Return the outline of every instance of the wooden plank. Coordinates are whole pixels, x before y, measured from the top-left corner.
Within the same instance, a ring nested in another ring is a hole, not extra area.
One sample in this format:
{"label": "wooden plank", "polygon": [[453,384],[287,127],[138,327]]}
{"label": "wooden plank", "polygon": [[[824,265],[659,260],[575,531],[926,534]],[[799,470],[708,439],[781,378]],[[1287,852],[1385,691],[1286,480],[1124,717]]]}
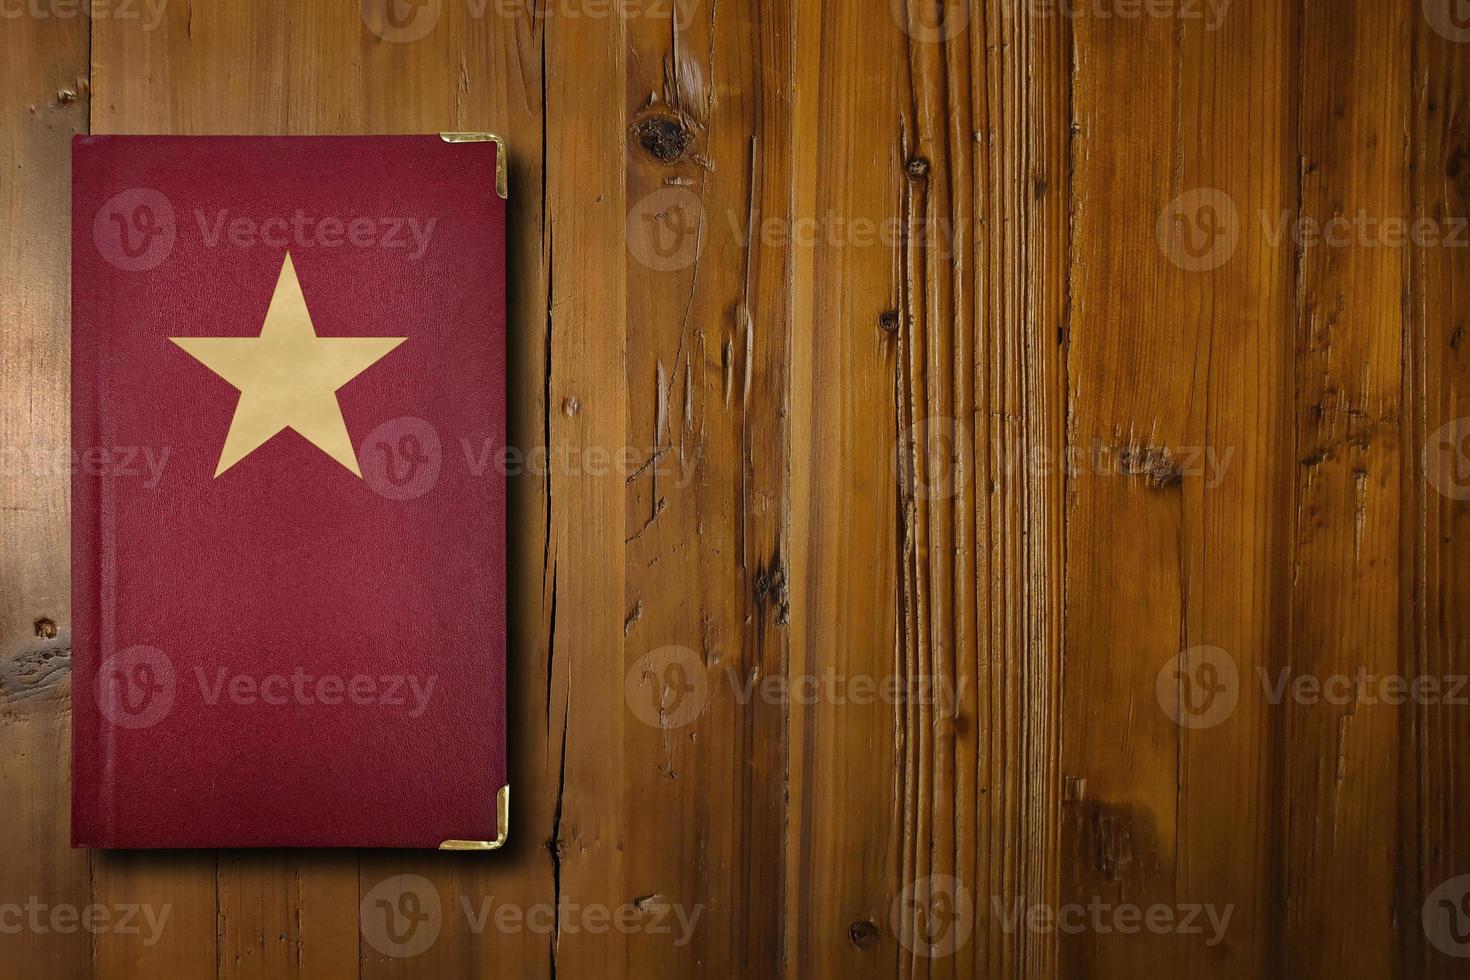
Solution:
{"label": "wooden plank", "polygon": [[[1061,784],[1057,748],[1061,722],[1064,553],[1066,346],[1070,329],[1069,297],[1072,142],[1070,122],[1073,45],[1071,24],[1038,8],[988,4],[974,28],[974,107],[971,123],[948,135],[956,157],[968,134],[975,141],[975,215],[958,208],[951,218],[957,235],[975,221],[973,364],[967,366],[962,343],[956,353],[956,367],[972,376],[955,382],[967,396],[955,413],[975,435],[973,481],[963,484],[956,501],[975,526],[953,543],[974,553],[974,566],[957,569],[957,592],[972,588],[978,601],[973,653],[957,646],[956,661],[976,686],[975,698],[962,697],[962,718],[974,711],[978,758],[973,889],[976,903],[975,968],[955,973],[999,977],[1054,975],[1057,961],[1053,936],[1004,925],[1019,909],[1056,905],[1060,867],[1057,859]],[[961,791],[953,807],[963,820],[971,796]]]}
{"label": "wooden plank", "polygon": [[[891,329],[901,320],[902,274],[896,249],[857,246],[826,234],[835,216],[877,228],[904,215],[904,134],[912,132],[912,119],[890,72],[870,67],[904,65],[902,35],[885,15],[859,16],[827,4],[797,18],[794,162],[795,216],[818,222],[810,246],[795,250],[794,266],[791,417],[792,569],[791,676],[818,675],[825,670],[847,678],[909,677],[908,666],[897,660],[899,560],[895,515],[900,511],[894,458],[899,344]],[[898,862],[908,836],[901,824],[904,756],[898,708],[877,698],[868,704],[819,702],[791,707],[788,864],[785,897],[787,974],[795,977],[892,975],[901,952],[889,923],[900,890]]]}
{"label": "wooden plank", "polygon": [[[1355,228],[1341,248],[1330,238],[1298,250],[1295,390],[1298,460],[1293,513],[1290,665],[1295,673],[1319,678],[1391,675],[1400,669],[1399,519],[1401,503],[1401,414],[1404,253]],[[1371,689],[1341,705],[1286,698],[1283,734],[1284,969],[1296,976],[1388,976],[1397,967],[1399,931],[1395,922],[1399,731],[1404,712]],[[1300,95],[1301,217],[1317,223],[1364,214],[1380,218],[1407,214],[1405,154],[1410,26],[1398,11],[1372,2],[1308,3],[1303,7]]]}
{"label": "wooden plank", "polygon": [[[335,903],[351,902],[358,873],[356,854],[325,852],[304,860],[302,855],[287,851],[221,851],[217,857],[218,976],[241,978],[310,977],[345,977],[358,973],[358,926],[350,908],[346,914],[334,910]],[[155,874],[177,868],[190,858],[180,858],[176,861],[146,861],[145,866]],[[198,935],[201,929],[196,924],[183,926],[189,935]],[[187,908],[180,910],[197,918],[198,910]]]}
{"label": "wooden plank", "polygon": [[[818,670],[835,658],[850,675],[900,679],[910,696],[887,706],[827,705],[794,713],[789,918],[793,975],[1048,975],[1054,961],[1046,938],[1002,929],[993,909],[1053,901],[1057,782],[1054,755],[1061,617],[1061,469],[1028,468],[1028,458],[1060,460],[1063,434],[1063,335],[1066,308],[1069,33],[1065,20],[987,4],[963,23],[937,24],[927,4],[893,10],[904,49],[892,51],[892,29],[837,20],[803,28],[799,50],[814,138],[798,145],[798,202],[803,217],[847,222],[853,238],[798,256],[798,322],[814,322],[810,336],[797,332],[792,377],[825,379],[797,391],[793,419],[793,525],[799,569],[792,669]],[[906,61],[908,86],[894,102],[873,91],[854,101],[842,73],[887,60]],[[888,247],[861,247],[856,230],[861,219],[901,230]]]}
{"label": "wooden plank", "polygon": [[[552,17],[546,22],[545,105],[545,192],[549,358],[547,386],[549,445],[556,456],[586,459],[589,448],[621,447],[628,433],[626,255],[623,221],[627,211],[624,168],[626,120],[616,95],[626,74],[626,22]],[[553,886],[556,899],[616,908],[629,900],[623,874],[627,822],[623,776],[628,720],[623,695],[627,659],[624,639],[627,523],[625,479],[614,470],[578,466],[576,472],[553,473],[547,551],[553,613],[547,680],[548,767],[533,777],[555,787],[556,806],[548,842],[553,851]],[[551,939],[549,963],[552,973],[620,977],[628,972],[626,932],[562,931],[559,905],[557,928]]]}
{"label": "wooden plank", "polygon": [[[629,890],[643,902],[671,906],[695,924],[692,936],[637,933],[628,954],[634,969],[651,975],[774,974],[780,969],[781,917],[785,799],[786,637],[789,607],[786,397],[790,334],[790,113],[792,11],[741,2],[673,5],[666,16],[629,17],[627,95],[628,444],[636,461],[628,473],[625,624],[629,709],[625,786],[630,807],[625,872]],[[694,675],[696,690],[668,690],[672,671]]]}
{"label": "wooden plank", "polygon": [[91,904],[88,853],[70,850],[70,770],[69,385],[69,174],[70,138],[87,127],[87,23],[81,17],[55,17],[43,8],[8,17],[0,37],[0,252],[0,556],[0,748],[0,823],[7,828],[6,857],[0,864],[0,899],[7,907],[0,943],[0,963],[44,964],[48,977],[89,977],[93,933],[77,927],[81,912]]}
{"label": "wooden plank", "polygon": [[94,975],[105,977],[214,976],[216,965],[216,906],[214,881],[216,858],[215,852],[90,851],[94,900],[112,909],[137,905],[140,933],[101,932],[94,939],[92,953]]}
{"label": "wooden plank", "polygon": [[[1077,18],[1074,86],[1073,279],[1069,365],[1069,448],[1074,455],[1067,501],[1066,691],[1061,751],[1064,795],[1061,902],[1106,911],[1059,936],[1061,974],[1128,978],[1166,967],[1205,976],[1231,977],[1269,973],[1268,940],[1280,915],[1268,844],[1275,822],[1268,754],[1278,721],[1254,690],[1257,674],[1285,656],[1286,524],[1290,470],[1291,251],[1266,239],[1257,220],[1293,206],[1294,17],[1288,6],[1236,4],[1216,20],[1162,16]],[[1195,903],[1231,917],[1222,931],[1201,914],[1191,934],[1166,926],[1121,933],[1113,916],[1120,907],[1158,904],[1178,922]],[[1218,667],[1226,687],[1207,693],[1198,685]]]}
{"label": "wooden plank", "polygon": [[[1470,526],[1466,523],[1465,437],[1470,431],[1470,362],[1463,351],[1470,299],[1463,285],[1470,273],[1470,251],[1461,232],[1458,245],[1412,248],[1406,305],[1403,469],[1405,473],[1403,511],[1402,625],[1405,672],[1409,676],[1438,679],[1438,694],[1407,706],[1400,815],[1403,821],[1400,893],[1403,975],[1443,980],[1463,974],[1464,933],[1449,931],[1458,898],[1470,890],[1470,844],[1463,833],[1464,814],[1470,811],[1470,716],[1464,703],[1463,679],[1470,671],[1465,640],[1470,599]],[[1450,5],[1429,6],[1413,37],[1409,193],[1410,217],[1452,231],[1455,222],[1470,217],[1470,197],[1463,137],[1470,111],[1470,33],[1447,16]]]}

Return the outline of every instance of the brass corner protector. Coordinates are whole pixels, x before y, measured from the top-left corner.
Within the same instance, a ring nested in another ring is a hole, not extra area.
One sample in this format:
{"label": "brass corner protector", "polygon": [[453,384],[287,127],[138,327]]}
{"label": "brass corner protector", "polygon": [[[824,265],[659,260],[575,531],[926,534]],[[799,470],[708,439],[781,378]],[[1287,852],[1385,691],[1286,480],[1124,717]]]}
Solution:
{"label": "brass corner protector", "polygon": [[440,132],[440,138],[445,142],[454,143],[494,141],[497,145],[496,164],[497,168],[496,187],[498,195],[504,199],[508,199],[508,167],[507,150],[505,140],[497,134],[486,132]]}
{"label": "brass corner protector", "polygon": [[507,842],[509,829],[509,784],[500,789],[497,796],[497,838],[493,841],[447,840],[439,845],[439,850],[452,851],[489,851],[501,848]]}

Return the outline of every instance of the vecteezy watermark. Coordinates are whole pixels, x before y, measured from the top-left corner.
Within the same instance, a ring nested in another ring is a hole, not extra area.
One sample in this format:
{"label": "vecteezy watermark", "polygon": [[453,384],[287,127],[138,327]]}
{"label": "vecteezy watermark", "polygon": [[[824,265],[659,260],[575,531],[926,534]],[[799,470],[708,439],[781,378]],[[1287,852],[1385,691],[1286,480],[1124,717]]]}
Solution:
{"label": "vecteezy watermark", "polygon": [[1059,16],[1069,20],[1127,20],[1150,19],[1201,23],[1206,31],[1213,32],[1220,28],[1234,0],[1024,0],[1025,6],[1032,17],[1043,19],[1050,16]]}
{"label": "vecteezy watermark", "polygon": [[[438,683],[439,676],[389,673],[344,675],[295,668],[287,672],[243,673],[221,665],[210,670],[197,666],[183,677],[193,681],[199,702],[215,708],[221,705],[277,707],[291,705],[329,709],[375,708],[392,710],[411,719],[423,717]],[[103,661],[94,685],[94,694],[102,715],[116,726],[129,729],[145,729],[160,723],[170,714],[178,696],[181,678],[170,657],[155,647],[140,645],[127,648]]]}
{"label": "vecteezy watermark", "polygon": [[437,428],[426,419],[407,415],[381,423],[362,439],[356,451],[364,480],[373,491],[392,500],[414,500],[432,491],[449,470],[475,480],[492,473],[504,478],[528,476],[602,477],[616,475],[627,481],[638,475],[670,480],[673,489],[685,489],[694,478],[698,455],[628,446],[611,449],[600,446],[583,446],[565,442],[552,446],[535,446],[528,449],[504,445],[486,436],[462,436],[453,441],[459,452],[448,452]]}
{"label": "vecteezy watermark", "polygon": [[445,0],[361,0],[360,13],[365,26],[383,40],[396,43],[408,43],[420,40],[425,37],[434,29],[443,13]]}
{"label": "vecteezy watermark", "polygon": [[[1325,674],[1298,671],[1290,666],[1272,668],[1257,666],[1254,671],[1265,704],[1275,707],[1287,702],[1301,706],[1330,705],[1440,705],[1452,707],[1470,706],[1470,675],[1456,674],[1411,676],[1362,668]],[[1225,722],[1233,713],[1245,691],[1235,657],[1217,646],[1195,646],[1170,659],[1156,676],[1156,695],[1165,714],[1182,727],[1197,729],[1210,728]]]}
{"label": "vecteezy watermark", "polygon": [[165,15],[168,0],[0,0],[0,20],[12,20],[28,17],[40,20],[66,20],[84,17],[94,21],[111,20],[126,22],[141,21],[141,30],[148,31],[156,30]]}
{"label": "vecteezy watermark", "polygon": [[699,259],[711,233],[747,249],[754,243],[770,248],[899,249],[904,247],[932,252],[942,259],[959,254],[958,237],[967,232],[945,217],[906,219],[848,215],[834,211],[796,217],[770,215],[729,208],[722,217],[709,213],[698,195],[684,186],[659,188],[636,201],[629,210],[625,230],[629,254],[654,272],[672,272],[689,268]]}
{"label": "vecteezy watermark", "polygon": [[890,915],[891,926],[901,945],[910,952],[928,958],[942,958],[951,955],[968,942],[975,926],[975,908],[972,894],[965,884],[952,875],[929,875],[909,883],[893,902]]}
{"label": "vecteezy watermark", "polygon": [[563,20],[626,20],[649,19],[669,22],[680,31],[686,30],[692,25],[694,14],[711,0],[464,0],[471,17],[482,17],[489,3],[497,16],[509,19],[528,17],[541,20],[552,18]]}
{"label": "vecteezy watermark", "polygon": [[[507,935],[529,932],[543,936],[584,933],[598,935],[612,932],[670,937],[675,946],[682,947],[690,942],[704,909],[703,905],[686,906],[668,902],[656,895],[615,906],[598,903],[579,903],[563,898],[554,903],[522,904],[497,900],[495,896],[460,895],[451,897],[450,907],[463,914],[468,932],[479,937],[488,930]],[[445,901],[432,881],[417,875],[396,875],[378,883],[364,895],[359,907],[361,936],[378,953],[395,959],[419,956],[433,946],[442,932],[445,916]]]}
{"label": "vecteezy watermark", "polygon": [[1065,934],[1126,935],[1139,934],[1201,936],[1206,947],[1218,946],[1223,940],[1235,910],[1233,903],[1218,907],[1210,903],[1153,904],[1142,906],[1132,903],[1112,903],[1095,894],[1087,903],[1041,904],[1028,905],[1018,900],[1008,905],[997,896],[992,896],[992,912],[1002,931],[1008,934],[1023,930],[1029,933],[1043,935],[1060,932]]}
{"label": "vecteezy watermark", "polygon": [[262,245],[273,250],[321,248],[328,249],[347,247],[365,249],[403,250],[410,261],[421,260],[429,246],[438,223],[437,215],[421,221],[417,216],[321,215],[309,214],[298,208],[289,215],[260,216],[236,214],[227,208],[208,213],[198,208],[193,213],[202,244],[211,249],[226,246],[238,249],[247,249]]}
{"label": "vecteezy watermark", "polygon": [[1322,248],[1344,249],[1354,247],[1369,249],[1415,247],[1460,249],[1470,247],[1470,217],[1448,217],[1441,219],[1422,217],[1413,220],[1397,216],[1376,216],[1362,208],[1350,215],[1334,215],[1325,219],[1295,214],[1289,209],[1271,215],[1264,211],[1256,212],[1261,231],[1268,244],[1275,248],[1289,241],[1297,247],[1307,250]]}
{"label": "vecteezy watermark", "polygon": [[68,935],[82,932],[97,935],[142,936],[142,946],[151,947],[157,944],[173,910],[172,903],[160,905],[129,903],[76,905],[68,903],[48,904],[32,894],[25,902],[0,902],[0,935],[15,935],[23,933]]}
{"label": "vecteezy watermark", "polygon": [[1422,7],[1425,18],[1434,31],[1447,40],[1458,43],[1470,42],[1470,4],[1463,0],[1422,0]]}
{"label": "vecteezy watermark", "polygon": [[691,649],[676,644],[653,650],[641,657],[627,672],[625,679],[625,701],[635,716],[652,727],[668,730],[680,728],[692,723],[703,713],[708,701],[708,674],[703,660]]}
{"label": "vecteezy watermark", "polygon": [[1470,417],[1462,417],[1451,421],[1440,427],[1427,441],[1423,453],[1426,481],[1442,495],[1453,500],[1470,500]]}
{"label": "vecteezy watermark", "polygon": [[427,879],[417,875],[396,875],[381,881],[364,894],[359,906],[361,935],[373,949],[386,956],[397,958],[415,957],[428,950],[437,940],[443,926],[443,905],[438,889]]}
{"label": "vecteezy watermark", "polygon": [[[1126,935],[1141,934],[1199,936],[1206,947],[1215,947],[1223,941],[1236,907],[1232,903],[1221,907],[1207,903],[1153,904],[1115,903],[1095,894],[1089,901],[1058,904],[1030,903],[1017,899],[1009,902],[993,894],[989,909],[994,925],[1009,936],[1023,931],[1034,935],[1063,934]],[[971,891],[963,882],[950,875],[938,874],[915,880],[905,887],[891,907],[891,925],[902,947],[915,955],[936,959],[953,955],[969,941],[975,927],[977,911]]]}
{"label": "vecteezy watermark", "polygon": [[[690,27],[695,13],[705,0],[463,0],[466,17],[477,21],[490,14],[505,19],[527,18],[539,21],[554,17],[561,20],[632,20],[645,18],[672,22],[680,31]],[[423,39],[437,26],[448,4],[455,0],[361,0],[360,11],[364,23],[371,32],[387,42],[408,43]]]}
{"label": "vecteezy watermark", "polygon": [[[1223,484],[1235,454],[1235,447],[1108,444],[1095,437],[1089,444],[1068,445],[1060,453],[1041,445],[1026,446],[1013,439],[991,447],[984,453],[991,476],[1010,476],[1020,473],[1035,477],[1059,474],[1075,480],[1087,477],[1140,478],[1155,487],[1170,486],[1188,480],[1199,480],[1208,491]],[[948,499],[972,485],[976,474],[975,438],[965,421],[944,416],[935,416],[915,423],[897,439],[893,458],[896,478],[905,492],[920,500]]]}
{"label": "vecteezy watermark", "polygon": [[[1470,217],[1460,216],[1408,218],[1396,215],[1375,215],[1362,208],[1351,214],[1334,214],[1324,217],[1300,214],[1288,208],[1272,213],[1262,209],[1254,212],[1260,238],[1272,249],[1289,245],[1301,250],[1328,249],[1470,248]],[[1188,190],[1172,200],[1160,213],[1156,226],[1157,241],[1165,256],[1178,267],[1195,273],[1219,269],[1235,255],[1245,229],[1235,202],[1225,191],[1207,187]]]}
{"label": "vecteezy watermark", "polygon": [[145,729],[163,720],[171,712],[175,699],[177,682],[172,662],[160,649],[137,644],[108,657],[101,665],[94,681],[94,695],[102,716],[118,727],[129,729]]}
{"label": "vecteezy watermark", "polygon": [[762,675],[727,665],[718,669],[708,668],[701,657],[688,647],[672,645],[654,649],[638,659],[625,674],[625,698],[631,712],[647,725],[664,730],[679,729],[695,722],[708,706],[712,685],[723,680],[737,704],[866,706],[910,704],[932,706],[944,717],[954,717],[966,686],[962,677],[957,685],[945,675],[901,676],[897,675],[845,674],[829,669],[820,673],[795,675],[775,674]]}
{"label": "vecteezy watermark", "polygon": [[701,903],[690,906],[669,903],[660,896],[652,895],[633,902],[611,906],[601,903],[578,903],[563,898],[556,903],[536,903],[529,906],[497,901],[493,895],[476,900],[462,894],[458,900],[471,933],[479,935],[489,927],[502,934],[529,932],[540,935],[588,933],[596,935],[614,932],[627,935],[638,934],[669,937],[675,947],[687,946],[705,909]]}
{"label": "vecteezy watermark", "polygon": [[1203,729],[1213,727],[1223,722],[1233,713],[1240,695],[1240,680],[1236,662],[1226,650],[1212,646],[1198,646],[1184,650],[1166,663],[1156,676],[1156,695],[1162,710],[1179,726],[1192,729]]}
{"label": "vecteezy watermark", "polygon": [[127,272],[142,272],[156,268],[172,253],[177,235],[176,217],[172,204],[162,192],[149,188],[132,188],[118,192],[100,207],[93,219],[93,241],[100,255],[114,267]]}
{"label": "vecteezy watermark", "polygon": [[971,21],[973,7],[980,0],[889,0],[890,12],[894,21],[908,36],[921,43],[944,43],[959,35]]}
{"label": "vecteezy watermark", "polygon": [[426,711],[439,679],[437,675],[395,674],[358,674],[348,675],[311,673],[299,666],[288,673],[270,673],[259,675],[231,672],[225,667],[218,667],[212,674],[197,666],[193,672],[203,703],[210,706],[226,703],[241,706],[263,705],[272,707],[288,705],[338,707],[403,708],[407,718],[418,719]]}
{"label": "vecteezy watermark", "polygon": [[1267,703],[1276,706],[1287,700],[1300,705],[1326,704],[1340,706],[1351,704],[1396,706],[1407,704],[1459,707],[1470,705],[1470,675],[1420,675],[1412,677],[1397,673],[1379,673],[1362,666],[1349,673],[1340,672],[1324,675],[1298,672],[1288,666],[1271,671],[1258,666],[1257,671]]}
{"label": "vecteezy watermark", "polygon": [[172,453],[170,446],[157,447],[132,445],[78,447],[34,444],[26,446],[0,445],[0,474],[9,475],[58,476],[63,474],[96,476],[114,480],[137,480],[145,489],[154,489],[159,485]]}
{"label": "vecteezy watermark", "polygon": [[382,496],[394,500],[409,500],[421,497],[436,485],[443,463],[442,445],[436,428],[426,420],[416,417],[401,417],[386,421],[370,432],[361,442],[357,455],[363,478],[371,488]]}
{"label": "vecteezy watermark", "polygon": [[1232,198],[1222,190],[1207,187],[1189,190],[1174,198],[1160,214],[1156,224],[1156,235],[1160,248],[1169,260],[1184,270],[1193,272],[1208,271],[1220,268],[1235,253],[1240,237],[1240,222],[1238,210]]}
{"label": "vecteezy watermark", "polygon": [[409,261],[419,261],[429,249],[438,223],[438,217],[368,214],[315,214],[298,208],[287,214],[244,214],[225,208],[210,212],[194,208],[190,220],[182,223],[171,201],[162,193],[152,188],[131,188],[114,195],[99,209],[93,220],[93,241],[103,258],[121,271],[140,272],[156,268],[170,256],[185,231],[203,248],[251,249],[260,246],[274,251],[342,248],[379,249],[402,252]]}
{"label": "vecteezy watermark", "polygon": [[649,269],[658,272],[669,272],[687,269],[696,262],[702,249],[704,234],[704,213],[701,197],[684,187],[666,187],[646,195],[633,204],[626,217],[625,233],[628,253]]}
{"label": "vecteezy watermark", "polygon": [[[1201,23],[1206,31],[1216,31],[1221,26],[1233,0],[1010,0],[1004,6],[1018,8],[1028,17],[1038,20],[1059,17],[1069,20],[1124,20],[1151,19]],[[923,43],[944,43],[959,35],[973,19],[972,11],[981,0],[889,0],[894,21],[909,36]]]}
{"label": "vecteezy watermark", "polygon": [[1425,900],[1421,913],[1421,919],[1426,936],[1434,947],[1447,956],[1459,958],[1470,958],[1470,873],[1451,878],[1434,889]]}
{"label": "vecteezy watermark", "polygon": [[922,218],[912,221],[894,217],[879,219],[861,215],[852,216],[830,211],[820,215],[810,215],[793,218],[744,214],[735,210],[727,210],[726,221],[731,237],[743,247],[748,247],[753,241],[770,248],[886,248],[892,250],[905,246],[937,252],[942,258],[956,255],[956,225],[946,217]]}

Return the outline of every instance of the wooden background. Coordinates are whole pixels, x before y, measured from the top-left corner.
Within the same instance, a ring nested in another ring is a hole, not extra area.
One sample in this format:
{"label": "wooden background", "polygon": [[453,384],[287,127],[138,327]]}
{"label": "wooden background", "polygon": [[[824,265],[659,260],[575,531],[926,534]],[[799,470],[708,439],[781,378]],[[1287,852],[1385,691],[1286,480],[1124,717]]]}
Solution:
{"label": "wooden background", "polygon": [[[7,0],[0,23],[0,724],[0,904],[171,908],[159,943],[120,933],[0,928],[0,977],[977,976],[1455,977],[1466,968],[1430,943],[1419,911],[1437,885],[1470,869],[1470,706],[1268,700],[1258,673],[1453,675],[1470,667],[1470,509],[1439,491],[1423,451],[1441,425],[1470,413],[1470,248],[1272,239],[1261,216],[1427,218],[1442,223],[1470,213],[1470,46],[1440,0],[1234,0],[1218,21],[1203,0],[1090,0],[1065,17],[1050,0],[678,0],[631,0],[623,17],[605,0],[427,0],[392,11],[427,34],[398,41],[375,0],[116,2],[89,20],[66,0]],[[512,842],[505,853],[93,853],[69,850],[69,473],[33,457],[68,445],[69,140],[74,133],[375,133],[479,129],[501,132],[511,145],[511,420],[517,446],[637,448],[644,458],[677,459],[690,478],[558,471],[516,479],[512,493]],[[1234,906],[1224,943],[1195,936],[1008,929],[996,906],[1092,902]],[[446,903],[439,939],[421,956],[385,956],[359,929],[359,899],[400,873],[428,878]],[[957,712],[931,703],[742,697],[726,670],[742,678],[937,677],[959,690]],[[1219,647],[1238,668],[1238,705],[1210,728],[1175,725],[1155,681],[1179,652]],[[642,722],[624,688],[649,653],[691,649],[710,672],[702,713],[667,731]],[[931,874],[957,878],[975,906],[954,953],[932,958],[911,937],[935,925],[906,898]],[[633,905],[644,926],[673,905],[703,911],[686,946],[645,928],[592,933],[566,904]],[[490,897],[523,909],[563,903],[551,930],[474,931],[456,903]],[[674,233],[695,218],[697,258],[666,270],[643,235]],[[1221,480],[1190,464],[1191,446],[1231,455]],[[1225,220],[1226,253],[1187,248]]]}

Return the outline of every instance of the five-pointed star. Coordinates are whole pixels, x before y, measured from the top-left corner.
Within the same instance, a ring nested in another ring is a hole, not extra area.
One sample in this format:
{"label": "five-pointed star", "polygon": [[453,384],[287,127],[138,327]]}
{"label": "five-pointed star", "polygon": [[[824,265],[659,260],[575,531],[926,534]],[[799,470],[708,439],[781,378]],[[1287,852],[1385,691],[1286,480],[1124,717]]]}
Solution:
{"label": "five-pointed star", "polygon": [[285,428],[292,428],[360,478],[361,472],[335,392],[407,338],[323,338],[316,335],[291,257],[287,252],[259,337],[173,337],[172,341],[239,390],[240,396],[215,474],[219,475]]}

